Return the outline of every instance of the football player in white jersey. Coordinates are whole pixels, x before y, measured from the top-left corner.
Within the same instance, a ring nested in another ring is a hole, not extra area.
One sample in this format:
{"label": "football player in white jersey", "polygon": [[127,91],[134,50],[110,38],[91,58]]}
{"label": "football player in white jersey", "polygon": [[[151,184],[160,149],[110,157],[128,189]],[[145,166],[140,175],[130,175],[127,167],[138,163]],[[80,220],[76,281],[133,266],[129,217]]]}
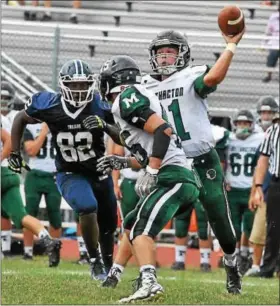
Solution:
{"label": "football player in white jersey", "polygon": [[[34,125],[27,125],[25,130],[23,139],[24,143],[24,148],[29,158],[29,165],[32,169],[26,175],[24,184],[26,204],[26,209],[29,214],[34,217],[37,217],[42,196],[45,196],[46,207],[50,224],[49,232],[53,238],[60,238],[61,234],[61,211],[60,213],[61,196],[57,188],[55,181],[55,174],[56,170],[54,160],[56,152],[52,142],[52,138],[46,123],[39,123]],[[30,231],[26,230],[24,232],[24,254],[23,259],[33,259],[33,235]],[[59,257],[59,248],[57,251]]]}
{"label": "football player in white jersey", "polygon": [[[1,121],[3,128],[10,133],[11,129],[12,121],[17,112],[17,111],[13,110],[15,102],[15,90],[13,86],[8,82],[3,80],[1,83]],[[10,255],[11,245],[11,233],[12,225],[10,220],[8,216],[2,211],[1,216],[1,236],[3,252],[5,256]],[[1,165],[4,167],[8,167],[7,160],[4,160]]]}
{"label": "football player in white jersey", "polygon": [[238,43],[241,39],[245,30],[233,37],[223,35],[227,46],[212,68],[208,65],[190,66],[190,49],[186,37],[178,32],[171,30],[160,32],[149,46],[150,62],[152,69],[156,74],[156,78],[149,76],[144,77],[142,83],[156,94],[167,113],[169,122],[174,126],[181,140],[186,156],[194,159],[194,165],[204,186],[204,191],[200,195],[200,199],[207,213],[210,224],[225,254],[224,259],[225,268],[227,273],[227,290],[231,293],[241,293],[241,284],[235,252],[236,238],[230,215],[223,178],[223,174],[218,155],[214,147],[214,141],[208,116],[206,96],[216,90],[216,86],[224,80],[234,55]]}
{"label": "football player in white jersey", "polygon": [[[5,257],[10,255],[11,249],[11,241],[12,225],[8,215],[3,212],[5,211],[1,210],[1,240],[2,252]],[[1,93],[1,124],[3,135],[4,137],[5,132],[9,133],[10,135],[11,130],[11,126],[9,121],[2,113],[3,111],[4,113],[7,108],[6,100],[2,105],[2,95]],[[6,141],[6,145],[3,140],[3,142],[1,142],[1,167],[5,167],[5,169],[8,165],[8,163],[6,157],[9,153],[10,148],[9,149],[8,143],[9,145],[9,136],[6,135],[5,139]],[[8,153],[5,153],[5,151],[8,152]]]}
{"label": "football player in white jersey", "polygon": [[1,105],[5,105],[4,109],[0,111],[10,122],[12,124],[14,119],[16,115],[20,110],[24,108],[24,104],[22,103],[16,103],[16,92],[14,86],[10,83],[6,81],[2,81],[1,84]]}
{"label": "football player in white jersey", "polygon": [[240,242],[241,236],[241,225],[243,225],[243,231],[248,242],[252,228],[254,216],[253,212],[249,210],[248,203],[253,180],[254,169],[257,162],[257,150],[264,137],[264,132],[255,132],[255,124],[253,114],[248,110],[239,110],[233,120],[233,133],[231,133],[228,141],[227,154],[227,160],[226,177],[227,187],[232,218],[235,229],[238,244],[240,243],[240,256],[241,260],[240,267],[240,272],[244,274],[248,268],[252,259],[252,249],[249,255],[249,249],[245,240]]}
{"label": "football player in white jersey", "polygon": [[20,190],[20,180],[18,175],[14,173],[7,167],[7,162],[5,165],[5,159],[9,156],[11,149],[11,137],[10,133],[6,130],[2,128],[2,119],[1,122],[1,141],[0,145],[1,159],[1,214],[4,213],[6,217],[10,218],[13,222],[16,228],[22,229],[23,227],[29,229],[33,234],[37,235],[46,248],[49,256],[49,264],[59,264],[59,259],[56,255],[56,250],[59,246],[60,249],[61,242],[52,238],[48,232],[44,227],[39,220],[27,214],[21,197]]}
{"label": "football player in white jersey", "polygon": [[[210,232],[210,227],[208,222],[207,215],[200,201],[195,202],[195,210],[197,222],[198,230],[199,241],[200,257],[200,270],[203,272],[211,272],[211,265],[210,261],[211,257],[212,239]],[[190,220],[190,215],[185,218],[175,218],[175,261],[171,267],[174,270],[185,270],[185,261],[187,250],[187,236]],[[225,149],[227,141],[229,135],[229,131],[223,127],[211,124],[211,127],[215,143],[215,148],[220,158],[222,168],[225,161]]]}
{"label": "football player in white jersey", "polygon": [[[156,275],[154,247],[154,239],[167,223],[175,214],[187,210],[197,199],[199,192],[194,174],[187,162],[178,137],[171,126],[165,120],[165,112],[155,95],[140,85],[141,73],[139,68],[133,59],[127,56],[114,56],[102,66],[99,78],[99,90],[103,100],[111,101],[112,113],[119,130],[116,136],[111,135],[116,143],[124,145],[134,157],[121,157],[116,155],[106,156],[99,160],[99,169],[104,172],[107,168],[121,170],[125,168],[146,168],[137,180],[135,187],[137,193],[141,199],[133,211],[126,215],[124,222],[124,227],[126,231],[121,243],[130,241],[140,268],[140,280],[139,285],[131,296],[121,299],[121,303],[129,303],[133,301],[150,299],[163,292],[162,286],[158,284]],[[85,127],[90,130],[95,129],[99,126],[108,132],[101,119],[97,120],[96,116],[90,116],[83,121]]]}

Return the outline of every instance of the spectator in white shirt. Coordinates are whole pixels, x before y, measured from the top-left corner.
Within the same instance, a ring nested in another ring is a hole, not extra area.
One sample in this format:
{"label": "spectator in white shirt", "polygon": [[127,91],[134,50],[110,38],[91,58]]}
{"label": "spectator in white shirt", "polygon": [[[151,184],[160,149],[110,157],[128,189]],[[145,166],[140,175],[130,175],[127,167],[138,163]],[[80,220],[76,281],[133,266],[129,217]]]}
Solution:
{"label": "spectator in white shirt", "polygon": [[[276,67],[279,56],[280,55],[279,50],[279,15],[280,5],[278,2],[278,11],[274,13],[272,13],[267,24],[266,35],[273,37],[270,39],[268,39],[264,42],[266,47],[269,49],[269,53],[267,57],[267,61],[266,65],[268,68],[272,68]],[[271,81],[272,77],[272,71],[268,71],[266,77],[262,81],[266,83]]]}

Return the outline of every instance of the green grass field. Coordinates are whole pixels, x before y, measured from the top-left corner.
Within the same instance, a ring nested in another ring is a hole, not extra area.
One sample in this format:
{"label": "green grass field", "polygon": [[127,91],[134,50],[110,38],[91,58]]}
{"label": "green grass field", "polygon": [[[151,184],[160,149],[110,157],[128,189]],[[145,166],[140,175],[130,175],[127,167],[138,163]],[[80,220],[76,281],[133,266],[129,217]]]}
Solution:
{"label": "green grass field", "polygon": [[[38,257],[31,261],[23,261],[20,257],[10,259],[4,259],[2,262],[2,304],[116,304],[120,298],[129,295],[132,289],[131,284],[131,280],[135,279],[137,275],[137,269],[130,267],[125,271],[122,281],[116,289],[100,288],[98,283],[90,280],[88,266],[80,266],[73,263],[63,261],[58,268],[47,268],[47,258]],[[164,268],[158,270],[158,276],[159,282],[165,287],[165,293],[162,298],[153,304],[268,304],[279,304],[279,281],[276,279],[271,280],[248,278],[243,278],[243,293],[239,296],[232,296],[226,293],[225,288],[225,275],[224,271],[220,269],[208,274],[203,274],[193,268],[185,272],[175,272]]]}

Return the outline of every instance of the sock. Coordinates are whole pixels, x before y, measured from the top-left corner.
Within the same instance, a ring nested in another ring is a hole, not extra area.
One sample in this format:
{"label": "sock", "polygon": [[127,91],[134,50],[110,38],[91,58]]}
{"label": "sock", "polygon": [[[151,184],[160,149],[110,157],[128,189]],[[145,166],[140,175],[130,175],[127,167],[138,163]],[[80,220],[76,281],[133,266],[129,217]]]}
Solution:
{"label": "sock", "polygon": [[70,16],[70,18],[73,18],[77,16],[75,13],[72,13]]}
{"label": "sock", "polygon": [[148,276],[150,276],[151,273],[155,275],[156,275],[156,270],[155,266],[151,265],[144,265],[140,267],[140,274],[141,272],[143,277]]}
{"label": "sock", "polygon": [[78,236],[77,239],[80,256],[83,252],[83,254],[86,253],[87,255],[87,251],[86,246],[84,240],[82,236]]}
{"label": "sock", "polygon": [[11,250],[11,230],[5,230],[1,231],[1,239],[2,251],[5,252],[10,252]]}
{"label": "sock", "polygon": [[249,247],[249,258],[252,258],[253,256],[254,248],[253,247]]}
{"label": "sock", "polygon": [[187,246],[176,245],[175,248],[175,261],[177,262],[181,262],[185,263],[185,259],[187,250]]}
{"label": "sock", "polygon": [[79,216],[82,233],[85,244],[90,258],[96,258],[99,253],[98,251],[98,247],[99,229],[97,221],[97,214],[95,213],[91,213],[87,214],[83,214]]}
{"label": "sock", "polygon": [[25,246],[24,249],[24,253],[30,256],[33,256],[33,247],[31,246]]}
{"label": "sock", "polygon": [[113,264],[113,260],[114,244],[114,233],[113,233],[110,231],[105,233],[100,233],[100,237],[99,239],[100,243],[100,247],[103,260],[107,274],[109,272]]}
{"label": "sock", "polygon": [[44,229],[40,231],[38,235],[39,240],[40,239],[43,239],[47,237],[51,238],[50,237],[50,236],[49,232],[45,229]]}
{"label": "sock", "polygon": [[241,246],[240,250],[240,254],[242,257],[246,257],[247,259],[249,251],[249,247],[245,246]]}
{"label": "sock", "polygon": [[210,264],[210,259],[211,249],[209,248],[201,248],[200,251],[200,264]]}
{"label": "sock", "polygon": [[218,239],[215,238],[213,241],[213,249],[215,252],[219,252],[220,248],[221,249]]}
{"label": "sock", "polygon": [[236,253],[230,254],[226,254],[225,252],[224,257],[224,263],[228,266],[232,267],[236,266],[237,262]]}
{"label": "sock", "polygon": [[236,248],[235,251],[235,255],[239,255],[240,253],[240,248]]}

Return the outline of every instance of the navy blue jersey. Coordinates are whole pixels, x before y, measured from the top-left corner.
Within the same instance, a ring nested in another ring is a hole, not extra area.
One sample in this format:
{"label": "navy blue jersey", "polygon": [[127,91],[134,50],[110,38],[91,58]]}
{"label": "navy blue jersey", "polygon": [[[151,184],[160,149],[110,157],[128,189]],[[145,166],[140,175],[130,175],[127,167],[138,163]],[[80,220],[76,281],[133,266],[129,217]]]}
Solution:
{"label": "navy blue jersey", "polygon": [[100,99],[98,94],[95,94],[92,102],[85,105],[79,108],[75,108],[68,103],[63,101],[60,94],[48,92],[39,92],[32,96],[25,108],[27,115],[40,121],[46,122],[51,132],[55,148],[57,152],[56,159],[56,167],[58,172],[71,172],[94,176],[100,176],[96,169],[97,159],[103,156],[105,151],[104,136],[103,131],[96,129],[93,133],[83,128],[82,122],[88,115],[97,115],[107,121],[110,114],[100,108]]}

